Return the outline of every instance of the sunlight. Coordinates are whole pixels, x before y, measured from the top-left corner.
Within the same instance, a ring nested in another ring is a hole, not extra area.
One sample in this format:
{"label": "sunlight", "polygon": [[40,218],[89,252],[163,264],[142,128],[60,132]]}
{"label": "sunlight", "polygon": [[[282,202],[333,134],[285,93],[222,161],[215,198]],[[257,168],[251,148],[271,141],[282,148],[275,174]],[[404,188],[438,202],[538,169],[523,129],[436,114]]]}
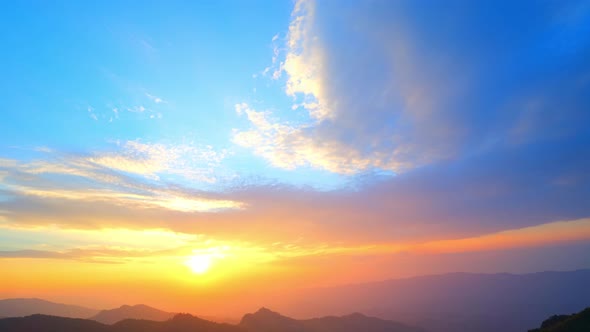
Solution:
{"label": "sunlight", "polygon": [[208,271],[212,263],[213,256],[206,254],[198,254],[192,256],[185,261],[185,265],[189,267],[193,273],[198,274],[203,274]]}

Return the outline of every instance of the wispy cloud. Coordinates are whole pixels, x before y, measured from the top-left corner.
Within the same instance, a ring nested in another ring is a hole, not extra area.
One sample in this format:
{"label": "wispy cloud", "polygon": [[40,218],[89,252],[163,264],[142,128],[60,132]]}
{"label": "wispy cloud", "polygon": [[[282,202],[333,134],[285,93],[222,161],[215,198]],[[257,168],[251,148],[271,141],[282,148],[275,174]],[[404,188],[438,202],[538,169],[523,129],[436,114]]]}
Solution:
{"label": "wispy cloud", "polygon": [[151,94],[147,93],[146,92],[146,97],[147,97],[152,101],[157,104],[164,103],[165,101],[161,98]]}
{"label": "wispy cloud", "polygon": [[98,118],[94,111],[94,108],[90,106],[88,106],[87,109],[87,111],[89,115],[94,121],[98,121]]}
{"label": "wispy cloud", "polygon": [[128,106],[127,111],[137,113],[142,113],[146,112],[147,109],[143,106],[142,105],[138,105],[138,106],[129,107]]}
{"label": "wispy cloud", "polygon": [[[435,167],[419,168],[393,177],[368,174],[358,179],[351,188],[327,191],[281,185],[260,184],[238,181],[222,190],[204,189],[205,182],[192,183],[188,180],[194,171],[172,147],[158,147],[132,141],[131,145],[122,144],[120,150],[96,153],[90,156],[68,155],[24,162],[7,159],[0,162],[1,191],[0,214],[12,222],[23,225],[54,224],[86,228],[109,227],[135,227],[166,228],[180,232],[202,232],[226,237],[260,241],[286,241],[296,235],[311,243],[320,241],[354,243],[437,240],[462,237],[470,237],[564,220],[573,220],[587,217],[590,212],[588,159],[585,154],[575,153],[584,144],[569,142],[570,150],[556,150],[550,155],[545,154],[546,145],[511,147],[491,154],[479,155]],[[251,113],[250,109],[240,108],[243,114]],[[254,119],[266,127],[264,119]],[[215,162],[215,152],[211,158]]]}
{"label": "wispy cloud", "polygon": [[[216,169],[227,155],[226,151],[216,151],[210,146],[199,146],[184,144],[150,144],[137,141],[119,142],[115,151],[99,151],[89,155],[60,155],[51,151],[46,152],[45,159],[23,162],[7,159],[1,165],[6,177],[5,189],[20,195],[51,199],[61,199],[94,202],[101,201],[123,206],[134,206],[138,208],[161,208],[184,212],[199,211],[213,211],[224,209],[240,208],[243,204],[235,201],[204,197],[203,195],[178,192],[163,187],[144,185],[142,181],[157,181],[163,176],[167,178],[172,177],[193,183],[210,183],[216,180],[214,176]],[[65,183],[59,185],[58,177],[70,177]],[[79,181],[71,177],[80,177]],[[130,176],[138,178],[133,180]]]}

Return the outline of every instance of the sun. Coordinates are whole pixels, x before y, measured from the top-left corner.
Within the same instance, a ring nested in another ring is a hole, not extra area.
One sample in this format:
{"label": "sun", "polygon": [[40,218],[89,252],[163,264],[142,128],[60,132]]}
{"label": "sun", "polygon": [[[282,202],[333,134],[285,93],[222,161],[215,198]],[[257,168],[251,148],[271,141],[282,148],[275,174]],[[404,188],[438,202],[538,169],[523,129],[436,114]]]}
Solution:
{"label": "sun", "polygon": [[211,265],[212,261],[212,256],[207,254],[197,254],[190,257],[185,261],[185,265],[189,267],[193,273],[198,274],[202,274],[206,273],[209,269]]}

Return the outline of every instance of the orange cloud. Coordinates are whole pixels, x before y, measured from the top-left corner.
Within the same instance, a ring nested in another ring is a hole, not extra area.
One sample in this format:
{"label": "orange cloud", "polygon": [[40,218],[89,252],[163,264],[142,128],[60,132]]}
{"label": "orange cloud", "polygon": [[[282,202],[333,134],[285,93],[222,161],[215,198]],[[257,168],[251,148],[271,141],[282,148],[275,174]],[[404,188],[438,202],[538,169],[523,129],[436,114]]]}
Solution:
{"label": "orange cloud", "polygon": [[504,231],[470,238],[447,240],[429,242],[415,246],[414,249],[421,252],[444,253],[507,249],[512,248],[542,246],[544,245],[575,241],[590,240],[590,219],[586,218],[573,221],[565,221],[549,223],[520,229]]}

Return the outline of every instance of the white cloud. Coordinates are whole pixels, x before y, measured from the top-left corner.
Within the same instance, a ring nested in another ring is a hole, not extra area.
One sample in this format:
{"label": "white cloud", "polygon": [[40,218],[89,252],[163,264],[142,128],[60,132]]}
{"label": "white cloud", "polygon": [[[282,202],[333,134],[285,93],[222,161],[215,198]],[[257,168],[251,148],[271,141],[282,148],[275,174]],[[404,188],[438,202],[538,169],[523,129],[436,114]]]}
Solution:
{"label": "white cloud", "polygon": [[89,115],[94,121],[98,121],[98,117],[97,116],[94,112],[94,108],[93,108],[89,106],[87,107],[87,111]]}
{"label": "white cloud", "polygon": [[48,189],[30,186],[14,185],[9,185],[8,188],[20,194],[27,196],[34,196],[45,199],[62,199],[75,201],[96,202],[104,202],[125,207],[131,207],[147,209],[152,208],[163,208],[169,210],[184,212],[212,212],[227,209],[239,209],[245,205],[239,201],[214,199],[204,197],[192,196],[187,196],[179,192],[174,192],[155,189],[151,189],[147,194],[141,194],[113,189],[103,189],[99,190],[86,188],[74,189],[64,189],[52,188]]}
{"label": "white cloud", "polygon": [[227,150],[215,151],[210,145],[179,144],[145,143],[138,141],[127,141],[118,144],[119,150],[112,152],[97,152],[85,159],[89,162],[112,169],[145,176],[156,179],[162,174],[177,175],[192,181],[207,182],[215,182],[214,171],[228,154]]}
{"label": "white cloud", "polygon": [[154,95],[152,95],[148,93],[146,93],[146,96],[155,103],[158,104],[165,102],[163,99]]}
{"label": "white cloud", "polygon": [[138,106],[129,107],[128,106],[127,111],[135,113],[144,113],[147,109],[142,105],[136,105]]}
{"label": "white cloud", "polygon": [[310,166],[342,174],[353,174],[361,170],[366,170],[372,167],[394,170],[403,169],[405,165],[398,163],[395,159],[395,154],[388,155],[377,152],[366,155],[361,154],[357,150],[348,148],[345,144],[337,140],[330,140],[318,141],[308,134],[308,130],[313,130],[313,126],[296,126],[275,122],[269,119],[270,113],[253,110],[247,104],[243,103],[235,106],[237,114],[245,114],[252,125],[251,130],[234,130],[233,142],[239,145],[253,149],[254,153],[265,158],[274,166],[287,169],[294,169],[300,166]]}

